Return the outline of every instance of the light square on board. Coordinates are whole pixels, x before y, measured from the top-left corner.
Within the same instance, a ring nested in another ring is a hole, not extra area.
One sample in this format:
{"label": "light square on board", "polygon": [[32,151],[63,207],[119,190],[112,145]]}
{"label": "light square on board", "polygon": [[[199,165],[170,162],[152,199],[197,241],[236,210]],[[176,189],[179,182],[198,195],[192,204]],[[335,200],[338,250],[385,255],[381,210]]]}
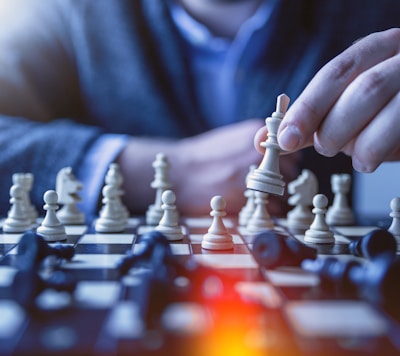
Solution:
{"label": "light square on board", "polygon": [[0,234],[0,244],[18,244],[23,234],[21,233],[12,234],[10,233],[2,233],[4,234]]}
{"label": "light square on board", "polygon": [[10,300],[0,300],[0,316],[1,314],[0,323],[0,339],[8,339],[18,334],[18,332],[23,326],[25,319],[25,313],[23,309],[15,302]]}
{"label": "light square on board", "polygon": [[77,288],[74,294],[76,302],[87,307],[110,307],[114,305],[118,300],[121,289],[121,284],[117,281],[81,281],[77,286]]}
{"label": "light square on board", "polygon": [[257,264],[252,255],[248,254],[223,254],[217,253],[215,254],[197,254],[193,255],[197,262],[211,267],[218,268],[236,269],[237,268],[258,268]]}
{"label": "light square on board", "polygon": [[114,234],[107,233],[103,234],[86,234],[79,240],[79,244],[132,244],[135,236],[134,234]]}
{"label": "light square on board", "polygon": [[67,235],[78,235],[80,236],[84,234],[88,229],[86,225],[65,225],[65,230]]}
{"label": "light square on board", "polygon": [[126,255],[120,254],[76,254],[71,261],[65,261],[61,266],[65,269],[115,269],[118,262]]}
{"label": "light square on board", "polygon": [[308,287],[317,286],[320,282],[318,275],[314,273],[310,273],[305,271],[300,268],[292,267],[287,267],[283,268],[279,268],[274,270],[267,270],[263,271],[263,272],[271,283],[276,286],[299,287]]}
{"label": "light square on board", "polygon": [[340,337],[368,337],[384,335],[388,329],[388,325],[386,321],[380,313],[365,302],[345,300],[340,301],[328,300],[322,301],[298,301],[285,303],[285,311],[292,325],[299,334],[308,337],[329,337],[333,338]]}

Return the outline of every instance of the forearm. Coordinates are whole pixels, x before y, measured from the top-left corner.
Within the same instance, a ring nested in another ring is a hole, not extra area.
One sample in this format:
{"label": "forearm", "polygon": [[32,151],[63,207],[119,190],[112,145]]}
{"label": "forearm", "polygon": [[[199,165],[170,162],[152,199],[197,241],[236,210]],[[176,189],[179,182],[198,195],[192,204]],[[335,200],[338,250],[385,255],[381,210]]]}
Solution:
{"label": "forearm", "polygon": [[43,124],[24,119],[1,115],[0,120],[0,149],[2,153],[0,157],[0,199],[1,213],[5,214],[9,206],[9,190],[12,183],[11,178],[12,174],[18,172],[30,172],[34,174],[34,185],[31,195],[33,203],[41,209],[43,202],[43,193],[49,189],[54,189],[56,177],[59,170],[66,166],[72,166],[74,170],[79,167],[86,152],[101,134],[99,129],[74,123],[70,120],[56,120],[50,123]]}

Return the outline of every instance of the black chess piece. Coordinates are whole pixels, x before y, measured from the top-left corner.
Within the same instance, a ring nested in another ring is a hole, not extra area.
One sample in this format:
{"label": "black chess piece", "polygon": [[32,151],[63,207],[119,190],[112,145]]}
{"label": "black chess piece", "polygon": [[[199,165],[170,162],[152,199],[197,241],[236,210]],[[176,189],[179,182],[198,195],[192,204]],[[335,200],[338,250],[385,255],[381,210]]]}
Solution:
{"label": "black chess piece", "polygon": [[171,298],[173,279],[175,277],[176,263],[166,236],[155,230],[144,234],[139,237],[139,243],[134,252],[130,251],[118,262],[117,267],[121,276],[126,275],[132,267],[145,267],[143,273],[137,278],[141,278],[140,288],[131,291],[129,298],[134,300],[140,307],[140,314],[146,325],[150,328],[154,327],[158,322],[160,316],[167,305],[171,302]]}
{"label": "black chess piece", "polygon": [[73,246],[63,245],[59,244],[51,246],[45,241],[43,237],[32,231],[28,231],[24,233],[19,242],[17,252],[17,268],[20,270],[29,270],[36,267],[43,259],[50,255],[53,255],[59,258],[70,260],[75,254],[75,250]]}
{"label": "black chess piece", "polygon": [[36,309],[36,297],[46,289],[54,289],[58,291],[65,291],[71,293],[76,289],[76,281],[73,276],[62,271],[56,271],[51,274],[49,278],[45,279],[40,276],[35,270],[19,270],[15,275],[12,286],[12,294],[15,301],[28,310],[33,311]]}
{"label": "black chess piece", "polygon": [[128,273],[129,269],[135,266],[144,265],[151,266],[158,275],[160,279],[162,275],[168,279],[168,274],[165,270],[166,265],[172,260],[173,255],[167,238],[161,233],[154,230],[140,236],[138,245],[134,253],[132,251],[128,251],[126,255],[118,262],[117,267],[121,275]]}
{"label": "black chess piece", "polygon": [[385,252],[378,255],[368,263],[362,264],[353,260],[341,261],[336,258],[332,257],[324,259],[310,260],[306,260],[302,262],[302,268],[318,274],[322,281],[331,283],[341,287],[343,291],[348,292],[352,289],[356,291],[359,296],[371,302],[385,306],[392,306],[397,304],[400,296],[400,284],[397,282],[400,275],[400,260],[393,257],[392,252]]}
{"label": "black chess piece", "polygon": [[384,252],[392,253],[393,258],[396,254],[397,248],[397,243],[393,235],[388,231],[384,229],[376,229],[363,236],[361,239],[352,241],[349,245],[349,249],[350,253],[354,255],[359,257],[363,257],[371,259],[379,255]]}
{"label": "black chess piece", "polygon": [[266,268],[271,269],[282,266],[300,266],[302,261],[306,259],[315,259],[317,256],[317,250],[309,246],[303,244],[289,236],[281,235],[272,231],[265,231],[258,234],[254,239],[252,248],[253,254],[257,262],[262,266]]}

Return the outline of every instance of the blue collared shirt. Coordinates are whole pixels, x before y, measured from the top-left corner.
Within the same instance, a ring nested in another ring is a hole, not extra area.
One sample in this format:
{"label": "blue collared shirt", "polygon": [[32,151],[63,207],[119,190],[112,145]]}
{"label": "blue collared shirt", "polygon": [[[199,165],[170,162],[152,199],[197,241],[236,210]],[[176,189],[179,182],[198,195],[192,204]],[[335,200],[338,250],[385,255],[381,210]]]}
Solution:
{"label": "blue collared shirt", "polygon": [[187,53],[192,69],[200,102],[208,104],[203,109],[203,114],[213,127],[225,125],[236,121],[236,100],[246,74],[246,70],[256,61],[265,42],[266,37],[270,35],[268,26],[272,11],[276,3],[275,0],[263,1],[258,9],[249,19],[244,22],[233,40],[214,36],[205,26],[197,21],[187,13],[183,7],[176,3],[171,3],[170,7],[173,20],[186,43]]}
{"label": "blue collared shirt", "polygon": [[[278,0],[270,0],[262,3],[256,12],[241,27],[233,40],[216,37],[203,25],[190,16],[183,7],[174,2],[170,3],[172,18],[181,34],[185,40],[188,58],[192,65],[197,94],[201,98],[199,102],[208,103],[203,109],[203,114],[212,127],[222,126],[236,121],[236,99],[240,93],[240,87],[246,73],[246,69],[256,61],[269,30],[268,25],[272,11]],[[82,192],[82,208],[95,216],[97,207],[99,195],[104,184],[104,177],[111,162],[113,162],[126,145],[129,138],[127,135],[107,134],[101,137],[91,148],[86,155],[77,174],[85,187]]]}

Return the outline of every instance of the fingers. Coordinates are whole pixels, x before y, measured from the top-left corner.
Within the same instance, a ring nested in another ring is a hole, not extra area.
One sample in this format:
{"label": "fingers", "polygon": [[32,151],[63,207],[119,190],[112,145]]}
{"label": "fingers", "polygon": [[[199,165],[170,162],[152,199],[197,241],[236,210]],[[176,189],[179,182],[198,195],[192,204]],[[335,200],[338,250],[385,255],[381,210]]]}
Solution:
{"label": "fingers", "polygon": [[[340,114],[342,122],[346,120],[347,125],[352,118],[345,119],[339,108],[343,109],[344,104],[349,105],[350,96],[358,86],[370,97],[379,96],[374,103],[369,103],[361,94],[351,102],[353,112],[357,111],[358,105],[365,106],[375,112],[379,106],[384,104],[384,96],[388,94],[389,98],[394,86],[393,81],[386,81],[373,70],[367,74],[368,70],[396,55],[400,42],[400,29],[393,29],[370,35],[360,40],[330,62],[319,71],[300,96],[289,109],[283,120],[278,132],[278,140],[281,147],[288,151],[296,150],[314,144],[313,134],[318,130],[321,124],[327,116],[330,120],[318,135],[317,149],[322,153],[330,155],[341,148],[337,143],[338,136],[331,134],[338,128],[333,123]],[[381,96],[378,87],[384,87],[386,91]],[[353,81],[357,81],[350,90],[345,91]],[[342,100],[341,97],[346,91],[346,97]],[[335,106],[340,98],[340,106]],[[357,78],[361,73],[365,73],[361,77]],[[330,142],[325,148],[326,141]],[[361,108],[358,115],[362,115]],[[343,140],[339,143],[343,146]],[[357,130],[353,127],[353,132]]]}
{"label": "fingers", "polygon": [[268,131],[266,126],[265,125],[259,129],[256,133],[254,137],[254,146],[257,151],[261,154],[264,154],[265,152],[265,147],[261,146],[260,143],[265,141],[267,138]]}
{"label": "fingers", "polygon": [[398,92],[392,99],[379,113],[371,123],[363,129],[354,141],[351,154],[352,156],[353,167],[360,172],[372,172],[384,161],[395,158],[400,159],[393,154],[398,154],[399,148],[400,127],[399,123],[400,113],[400,95]]}
{"label": "fingers", "polygon": [[380,121],[378,114],[385,106],[397,93],[400,89],[400,56],[395,56],[373,67],[359,75],[344,91],[332,108],[318,129],[314,138],[314,145],[317,151],[326,156],[335,156],[347,143],[356,138],[363,128],[373,124],[376,120]]}

